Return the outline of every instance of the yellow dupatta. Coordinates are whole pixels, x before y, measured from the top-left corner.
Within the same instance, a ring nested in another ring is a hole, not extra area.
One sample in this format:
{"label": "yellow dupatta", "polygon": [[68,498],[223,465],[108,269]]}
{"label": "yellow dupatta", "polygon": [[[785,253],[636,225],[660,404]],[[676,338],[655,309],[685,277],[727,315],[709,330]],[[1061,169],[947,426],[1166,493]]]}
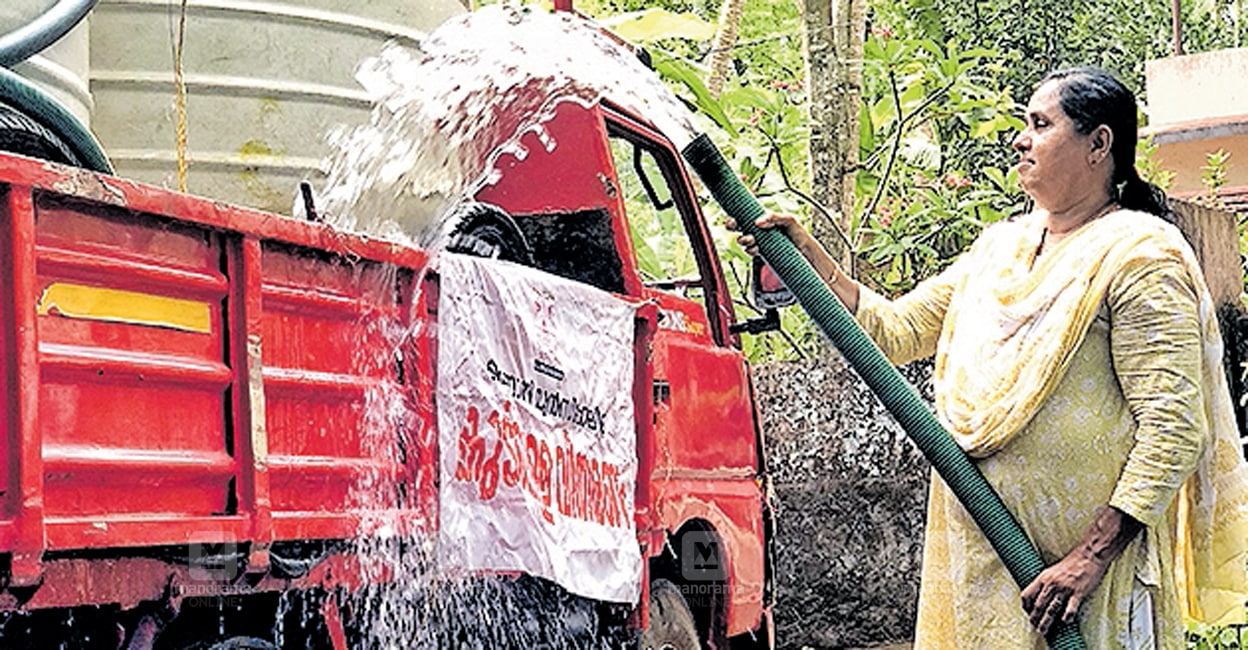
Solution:
{"label": "yellow dupatta", "polygon": [[1120,209],[1082,227],[1037,259],[1034,250],[1041,233],[1040,217],[1031,214],[1008,228],[990,228],[976,244],[975,260],[993,273],[965,273],[945,318],[959,326],[943,328],[937,351],[934,374],[938,414],[962,448],[975,457],[987,457],[1000,449],[1025,427],[1058,385],[1085,336],[1115,277],[1125,269],[1154,259],[1181,259],[1196,287],[1203,344],[1202,367],[1204,411],[1209,428],[1198,466],[1180,491],[1177,509],[1175,580],[1180,594],[1185,594],[1182,610],[1189,619],[1218,623],[1243,621],[1248,589],[1248,466],[1242,458],[1231,398],[1222,366],[1222,344],[1213,304],[1196,257],[1177,229],[1150,215]]}

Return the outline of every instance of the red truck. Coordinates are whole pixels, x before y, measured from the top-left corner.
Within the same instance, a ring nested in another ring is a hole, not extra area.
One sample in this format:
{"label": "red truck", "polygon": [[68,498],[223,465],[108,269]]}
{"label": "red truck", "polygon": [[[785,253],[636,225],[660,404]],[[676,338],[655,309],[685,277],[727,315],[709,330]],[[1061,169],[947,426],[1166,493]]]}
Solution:
{"label": "red truck", "polygon": [[[438,537],[440,498],[438,400],[439,342],[454,324],[439,322],[441,277],[429,251],[337,231],[314,221],[268,214],[16,155],[0,154],[0,389],[4,398],[0,458],[8,471],[0,488],[0,648],[369,647],[374,633],[366,602],[411,577],[375,569],[354,539],[383,537],[397,546],[423,547]],[[500,160],[501,180],[483,189],[454,232],[460,249],[513,259],[636,304],[629,385],[636,438],[634,488],[606,519],[628,516],[642,560],[636,602],[615,603],[583,598],[548,580],[513,571],[467,577],[495,588],[439,621],[472,627],[462,608],[491,607],[501,585],[541,596],[514,602],[544,611],[532,624],[475,617],[484,628],[537,626],[539,637],[499,636],[473,646],[473,632],[460,629],[403,641],[412,647],[601,647],[769,647],[771,643],[771,518],[763,445],[748,367],[741,353],[733,305],[692,185],[672,144],[642,119],[613,106],[565,103],[544,129],[560,146],[528,142],[529,156]],[[639,270],[625,197],[683,224],[682,246],[697,264],[693,277],[650,277]],[[399,397],[379,436],[366,403],[378,389]],[[584,621],[571,635],[539,642],[540,628]]]}

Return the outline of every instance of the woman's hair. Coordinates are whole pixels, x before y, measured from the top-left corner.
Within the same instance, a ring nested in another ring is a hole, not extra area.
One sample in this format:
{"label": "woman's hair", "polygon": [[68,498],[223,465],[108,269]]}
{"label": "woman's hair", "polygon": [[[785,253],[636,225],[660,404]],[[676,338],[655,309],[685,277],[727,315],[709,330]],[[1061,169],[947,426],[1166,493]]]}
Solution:
{"label": "woman's hair", "polygon": [[1162,190],[1142,179],[1135,167],[1138,121],[1136,100],[1132,92],[1110,73],[1095,67],[1077,67],[1051,72],[1042,79],[1040,85],[1053,81],[1059,84],[1060,105],[1065,114],[1071,119],[1078,133],[1085,135],[1100,125],[1106,125],[1113,134],[1111,152],[1114,168],[1110,191],[1122,207],[1150,213],[1173,222],[1173,215]]}

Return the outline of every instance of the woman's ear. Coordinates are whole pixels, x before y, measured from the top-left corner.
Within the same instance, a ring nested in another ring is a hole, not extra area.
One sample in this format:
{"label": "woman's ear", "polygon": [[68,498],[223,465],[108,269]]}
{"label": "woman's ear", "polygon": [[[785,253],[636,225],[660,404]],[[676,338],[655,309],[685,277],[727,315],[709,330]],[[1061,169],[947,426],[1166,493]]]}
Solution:
{"label": "woman's ear", "polygon": [[1114,135],[1111,129],[1106,125],[1098,125],[1090,134],[1091,151],[1089,153],[1089,163],[1095,166],[1109,158],[1112,149]]}

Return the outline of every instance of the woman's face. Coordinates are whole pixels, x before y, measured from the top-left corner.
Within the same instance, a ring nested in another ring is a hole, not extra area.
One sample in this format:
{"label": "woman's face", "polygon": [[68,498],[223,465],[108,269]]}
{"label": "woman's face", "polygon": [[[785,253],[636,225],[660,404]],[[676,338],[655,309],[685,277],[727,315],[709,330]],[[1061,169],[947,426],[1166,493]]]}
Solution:
{"label": "woman's face", "polygon": [[1107,161],[1094,165],[1089,161],[1094,149],[1091,135],[1080,135],[1061,107],[1059,82],[1051,81],[1038,88],[1029,101],[1024,118],[1025,127],[1015,138],[1012,146],[1020,156],[1017,166],[1021,186],[1035,201],[1038,207],[1052,211],[1065,210],[1092,191],[1103,190],[1108,186]]}

